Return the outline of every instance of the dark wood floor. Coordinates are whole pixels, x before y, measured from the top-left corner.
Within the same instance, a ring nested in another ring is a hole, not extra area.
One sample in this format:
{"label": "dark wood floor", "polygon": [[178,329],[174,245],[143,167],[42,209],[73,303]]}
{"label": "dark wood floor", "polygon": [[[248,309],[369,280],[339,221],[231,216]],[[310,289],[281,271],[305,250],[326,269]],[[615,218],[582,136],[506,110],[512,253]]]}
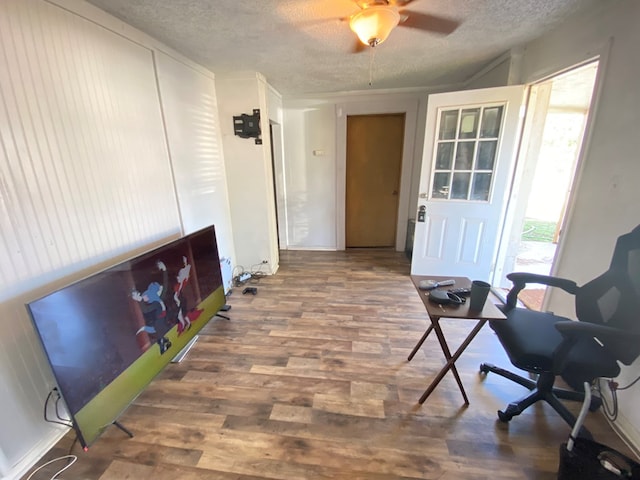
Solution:
{"label": "dark wood floor", "polygon": [[[120,421],[136,434],[131,440],[116,428],[110,428],[85,454],[76,443],[73,449],[80,459],[61,477],[78,480],[151,479],[156,480],[249,479],[556,479],[559,445],[568,438],[569,428],[547,405],[537,405],[507,424],[497,421],[496,410],[526,393],[525,389],[497,376],[478,374],[478,366],[483,360],[511,367],[490,329],[485,327],[457,363],[471,403],[466,409],[453,378],[449,374],[422,406],[416,402],[444,361],[436,339],[430,337],[411,363],[405,358],[426,328],[425,310],[409,279],[409,263],[402,253],[380,250],[353,250],[345,252],[282,252],[279,273],[259,280],[257,295],[242,295],[238,288],[228,299],[231,320],[214,319],[206,326],[200,339],[183,363],[170,365],[129,408]],[[610,429],[600,412],[590,414],[586,422],[596,439],[628,454],[628,450]],[[453,347],[468,333],[468,322],[444,323]],[[68,453],[75,436],[70,433],[41,461]]]}

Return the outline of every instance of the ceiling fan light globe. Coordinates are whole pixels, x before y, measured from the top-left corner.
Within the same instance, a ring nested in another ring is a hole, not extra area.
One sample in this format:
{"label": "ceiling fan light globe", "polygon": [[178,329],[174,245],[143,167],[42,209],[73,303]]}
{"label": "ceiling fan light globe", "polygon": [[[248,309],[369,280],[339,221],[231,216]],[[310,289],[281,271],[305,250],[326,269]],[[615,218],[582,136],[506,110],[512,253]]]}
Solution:
{"label": "ceiling fan light globe", "polygon": [[350,22],[350,27],[356,34],[362,43],[368,46],[375,46],[380,44],[385,41],[393,29],[398,25],[400,18],[398,11],[394,7],[386,6],[372,6],[362,10],[351,17]]}

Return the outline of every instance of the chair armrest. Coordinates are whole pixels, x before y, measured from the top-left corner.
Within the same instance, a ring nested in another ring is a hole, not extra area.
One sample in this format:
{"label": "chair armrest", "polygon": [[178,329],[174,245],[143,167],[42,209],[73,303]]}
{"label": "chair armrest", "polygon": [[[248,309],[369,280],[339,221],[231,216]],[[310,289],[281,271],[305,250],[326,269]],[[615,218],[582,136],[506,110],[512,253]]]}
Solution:
{"label": "chair armrest", "polygon": [[514,272],[507,275],[507,278],[515,284],[520,285],[520,284],[525,285],[528,283],[535,283],[544,284],[548,286],[558,287],[574,295],[578,288],[577,284],[574,281],[559,277],[523,272]]}
{"label": "chair armrest", "polygon": [[509,310],[516,307],[517,301],[517,297],[521,290],[523,290],[528,283],[535,283],[560,288],[570,294],[575,294],[578,290],[578,286],[574,281],[558,277],[522,272],[514,272],[507,275],[508,279],[513,282],[513,286],[507,296],[506,308]]}

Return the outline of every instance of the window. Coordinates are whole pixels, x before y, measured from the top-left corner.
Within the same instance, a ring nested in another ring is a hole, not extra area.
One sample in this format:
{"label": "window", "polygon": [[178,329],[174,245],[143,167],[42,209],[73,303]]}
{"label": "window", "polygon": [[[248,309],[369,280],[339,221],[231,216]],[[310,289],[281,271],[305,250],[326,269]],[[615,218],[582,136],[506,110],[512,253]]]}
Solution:
{"label": "window", "polygon": [[438,133],[431,184],[431,199],[439,199],[485,201],[489,200],[498,147],[498,141],[502,120],[504,105],[493,105],[442,110],[439,117]]}

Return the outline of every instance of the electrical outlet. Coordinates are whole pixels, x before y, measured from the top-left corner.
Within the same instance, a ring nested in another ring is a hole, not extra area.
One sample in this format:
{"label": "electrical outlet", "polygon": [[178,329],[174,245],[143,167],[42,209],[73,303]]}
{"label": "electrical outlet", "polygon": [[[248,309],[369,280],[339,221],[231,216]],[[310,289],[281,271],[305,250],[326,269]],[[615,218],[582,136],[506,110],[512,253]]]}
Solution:
{"label": "electrical outlet", "polygon": [[264,260],[263,259],[262,264],[268,264],[268,260]]}

